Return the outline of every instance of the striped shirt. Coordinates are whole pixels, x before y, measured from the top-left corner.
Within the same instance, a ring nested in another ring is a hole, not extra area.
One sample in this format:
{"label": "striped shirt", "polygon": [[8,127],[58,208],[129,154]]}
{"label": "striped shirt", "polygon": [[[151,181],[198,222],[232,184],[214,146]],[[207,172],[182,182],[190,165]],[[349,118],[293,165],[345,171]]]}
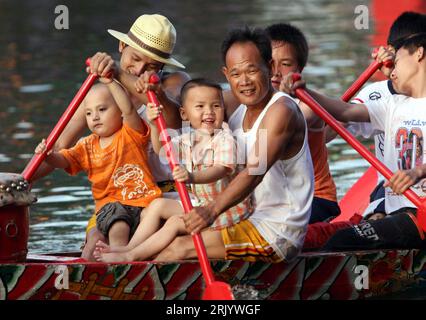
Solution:
{"label": "striped shirt", "polygon": [[[224,123],[222,130],[218,130],[207,142],[199,143],[195,143],[195,134],[194,130],[183,134],[174,139],[174,144],[178,144],[179,155],[182,163],[189,172],[197,172],[205,170],[213,166],[220,165],[231,169],[229,174],[221,179],[211,183],[205,184],[191,184],[191,189],[197,200],[194,206],[203,206],[210,202],[214,201],[215,197],[221,193],[228,185],[232,179],[242,169],[237,163],[237,150],[236,143],[228,126]],[[247,219],[251,212],[250,196],[244,200],[244,201],[222,213],[214,222],[210,227],[216,230],[219,230],[236,224],[242,220]]]}

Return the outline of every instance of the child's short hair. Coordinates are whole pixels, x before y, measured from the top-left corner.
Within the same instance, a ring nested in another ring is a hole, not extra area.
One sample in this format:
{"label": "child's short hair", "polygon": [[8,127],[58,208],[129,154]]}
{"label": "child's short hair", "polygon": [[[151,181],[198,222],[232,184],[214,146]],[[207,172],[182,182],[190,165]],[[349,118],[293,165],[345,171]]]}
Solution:
{"label": "child's short hair", "polygon": [[265,30],[273,42],[274,41],[282,41],[291,44],[295,50],[297,63],[301,70],[305,67],[308,59],[309,50],[307,41],[303,33],[296,27],[286,23],[279,23],[268,26]]}
{"label": "child's short hair", "polygon": [[192,79],[186,82],[183,86],[180,93],[181,105],[183,106],[189,90],[196,87],[207,87],[212,88],[218,90],[220,97],[221,101],[223,101],[222,89],[220,85],[217,83],[207,79],[203,78],[195,78],[197,79]]}

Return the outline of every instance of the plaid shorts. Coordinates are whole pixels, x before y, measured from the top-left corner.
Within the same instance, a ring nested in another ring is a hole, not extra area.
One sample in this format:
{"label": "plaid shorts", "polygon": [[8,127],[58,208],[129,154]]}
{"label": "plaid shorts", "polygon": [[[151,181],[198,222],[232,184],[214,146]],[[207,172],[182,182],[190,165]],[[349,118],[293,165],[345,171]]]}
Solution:
{"label": "plaid shorts", "polygon": [[109,230],[113,224],[119,221],[123,221],[127,223],[130,228],[130,237],[133,235],[140,221],[140,215],[143,209],[142,207],[138,207],[126,205],[124,205],[118,202],[114,202],[112,203],[108,203],[101,208],[97,214],[96,221],[96,226],[99,231],[106,237],[108,237]]}

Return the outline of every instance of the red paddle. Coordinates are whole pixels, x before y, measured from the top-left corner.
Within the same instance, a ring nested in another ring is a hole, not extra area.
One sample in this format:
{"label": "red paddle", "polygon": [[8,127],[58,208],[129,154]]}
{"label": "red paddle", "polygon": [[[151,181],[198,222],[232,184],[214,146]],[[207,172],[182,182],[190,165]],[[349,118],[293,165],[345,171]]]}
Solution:
{"label": "red paddle", "polygon": [[[333,117],[316,101],[302,88],[295,89],[295,92],[297,97],[306,104],[329,125],[361,155],[365,159],[381,173],[388,180],[392,177],[393,173],[373,155],[369,152],[367,148],[360,143],[356,138]],[[417,215],[420,226],[426,231],[426,207],[424,203],[416,193],[413,190],[409,189],[404,192],[404,194],[418,209]],[[301,79],[300,74],[293,74],[293,81],[297,81]]]}
{"label": "red paddle", "polygon": [[[198,257],[206,285],[206,287],[202,298],[205,300],[234,300],[231,288],[228,283],[215,281],[213,273],[209,262],[204,244],[200,234],[196,234],[192,236],[194,244]],[[165,149],[169,164],[172,170],[179,164],[174,154],[170,136],[168,135],[165,121],[163,116],[161,113],[156,120],[156,125],[160,133],[160,139]],[[184,209],[185,213],[189,213],[193,209],[189,195],[184,183],[175,181]],[[159,106],[160,104],[155,94],[151,89],[147,93],[149,102]],[[159,77],[155,74],[150,77],[150,83],[154,84],[159,82]]]}
{"label": "red paddle", "polygon": [[[77,93],[65,111],[52,131],[49,135],[46,141],[46,149],[43,153],[34,155],[24,170],[22,174],[25,180],[30,182],[34,174],[41,164],[47,155],[48,151],[50,151],[59,137],[74,114],[78,108],[84,98],[96,80],[98,76],[95,74],[89,74]],[[86,65],[90,65],[90,61],[88,58],[86,61]]]}
{"label": "red paddle", "polygon": [[[367,68],[358,78],[346,91],[346,92],[342,95],[341,100],[348,102],[359,90],[372,75],[379,69],[384,65],[390,69],[393,65],[393,61],[391,60],[387,60],[384,62],[379,62],[375,60],[367,67]],[[376,52],[379,49],[375,49]]]}

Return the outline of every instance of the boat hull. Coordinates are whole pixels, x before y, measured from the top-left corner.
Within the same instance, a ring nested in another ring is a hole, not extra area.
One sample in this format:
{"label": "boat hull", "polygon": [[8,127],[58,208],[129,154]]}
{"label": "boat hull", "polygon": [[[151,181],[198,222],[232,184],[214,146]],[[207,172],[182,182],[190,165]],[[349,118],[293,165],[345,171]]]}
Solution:
{"label": "boat hull", "polygon": [[[374,298],[421,286],[426,274],[426,251],[418,250],[392,250],[390,251],[368,251],[353,253],[339,253],[303,254],[291,263],[272,264],[260,262],[251,263],[240,261],[213,261],[212,264],[217,280],[227,281],[232,287],[236,298],[245,299],[300,300],[333,299],[346,300]],[[201,299],[204,288],[204,283],[198,261],[182,261],[171,263],[142,262],[111,264],[82,262],[79,258],[50,255],[29,255],[27,263],[0,263],[0,300],[150,300]]]}

